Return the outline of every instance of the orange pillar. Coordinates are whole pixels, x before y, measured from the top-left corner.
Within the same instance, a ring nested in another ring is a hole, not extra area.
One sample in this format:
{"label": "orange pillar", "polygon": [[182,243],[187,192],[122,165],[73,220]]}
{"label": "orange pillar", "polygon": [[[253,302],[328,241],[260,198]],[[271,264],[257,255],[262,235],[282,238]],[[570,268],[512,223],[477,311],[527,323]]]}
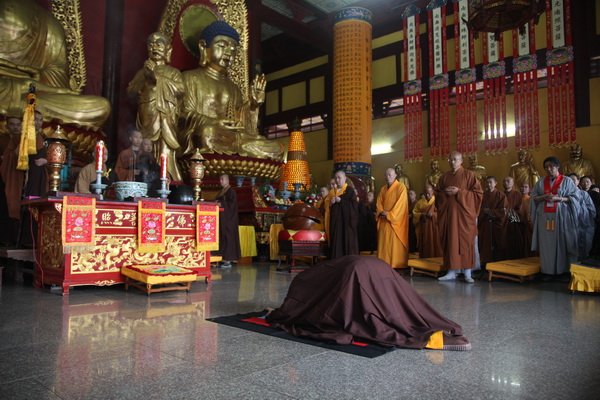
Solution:
{"label": "orange pillar", "polygon": [[350,7],[341,10],[335,15],[334,34],[333,75],[333,151],[334,171],[343,170],[348,174],[363,178],[370,179],[371,173],[372,111],[372,29],[371,25],[372,13],[367,9],[356,7]]}

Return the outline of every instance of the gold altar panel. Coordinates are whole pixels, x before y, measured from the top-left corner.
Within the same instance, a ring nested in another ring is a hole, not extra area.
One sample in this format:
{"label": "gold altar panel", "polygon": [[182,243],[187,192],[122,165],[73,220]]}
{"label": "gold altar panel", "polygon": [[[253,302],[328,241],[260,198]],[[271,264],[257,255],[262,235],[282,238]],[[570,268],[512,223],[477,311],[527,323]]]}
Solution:
{"label": "gold altar panel", "polygon": [[62,243],[60,235],[62,228],[62,224],[61,215],[51,211],[44,211],[41,216],[43,221],[41,226],[42,228],[41,233],[43,238],[50,239],[41,241],[41,258],[44,262],[46,268],[61,270],[64,268],[64,261],[62,249]]}
{"label": "gold altar panel", "polygon": [[166,236],[166,251],[162,253],[140,253],[136,250],[137,246],[137,238],[133,236],[100,235],[96,234],[96,247],[94,251],[87,253],[71,253],[71,274],[103,273],[117,272],[121,269],[117,265],[125,265],[172,264],[185,268],[197,268],[204,265],[206,253],[195,251],[195,239],[188,237]]}

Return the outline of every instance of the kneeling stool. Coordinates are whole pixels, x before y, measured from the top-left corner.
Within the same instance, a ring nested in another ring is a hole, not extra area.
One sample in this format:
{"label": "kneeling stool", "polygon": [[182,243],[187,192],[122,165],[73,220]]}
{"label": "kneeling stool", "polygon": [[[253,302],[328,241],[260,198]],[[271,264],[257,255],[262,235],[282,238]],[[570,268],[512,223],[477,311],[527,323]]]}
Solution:
{"label": "kneeling stool", "polygon": [[[133,265],[131,266],[125,266],[121,268],[121,272],[125,277],[125,290],[128,290],[129,286],[135,287],[145,292],[149,295],[154,292],[159,292],[173,290],[186,290],[187,293],[191,288],[191,283],[197,279],[197,272],[184,268],[171,265]],[[165,285],[154,289],[153,285]]]}

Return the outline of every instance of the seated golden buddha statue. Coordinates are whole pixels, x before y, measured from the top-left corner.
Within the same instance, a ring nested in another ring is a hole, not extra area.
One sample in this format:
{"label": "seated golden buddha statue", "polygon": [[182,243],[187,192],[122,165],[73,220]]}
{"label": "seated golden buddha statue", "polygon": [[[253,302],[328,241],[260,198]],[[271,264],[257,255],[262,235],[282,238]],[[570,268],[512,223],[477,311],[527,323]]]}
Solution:
{"label": "seated golden buddha statue", "polygon": [[257,75],[251,86],[249,99],[245,102],[241,89],[228,77],[228,71],[236,55],[240,39],[236,30],[224,21],[214,21],[203,30],[199,41],[200,59],[198,68],[183,72],[183,80],[185,87],[180,123],[179,141],[182,146],[183,154],[191,154],[196,147],[203,153],[234,154],[259,158],[268,158],[279,161],[283,159],[283,147],[279,142],[267,140],[258,133],[258,108],[264,102],[266,82],[264,74]]}
{"label": "seated golden buddha statue", "polygon": [[101,128],[110,113],[110,104],[106,99],[97,96],[79,95],[77,90],[71,89],[69,76],[65,33],[58,20],[32,0],[3,0],[0,9],[0,113],[6,115],[22,115],[25,108],[26,98],[31,82],[37,87],[37,108],[47,120],[58,119],[64,124],[73,124],[88,129],[97,130]]}

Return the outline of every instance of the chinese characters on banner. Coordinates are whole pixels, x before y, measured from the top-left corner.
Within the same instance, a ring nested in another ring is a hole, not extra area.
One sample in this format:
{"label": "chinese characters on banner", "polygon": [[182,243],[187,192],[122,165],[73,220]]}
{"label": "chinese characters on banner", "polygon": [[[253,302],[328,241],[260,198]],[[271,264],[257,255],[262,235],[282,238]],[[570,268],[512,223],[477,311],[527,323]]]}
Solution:
{"label": "chinese characters on banner", "polygon": [[551,148],[566,146],[576,141],[574,78],[573,49],[572,45],[570,0],[546,0],[547,77],[548,85],[548,107],[549,143]]}
{"label": "chinese characters on banner", "polygon": [[412,4],[405,9],[402,16],[403,20],[404,44],[404,116],[405,138],[405,159],[410,162],[423,160],[422,120],[421,53],[420,47],[419,32],[419,9]]}
{"label": "chinese characters on banner", "polygon": [[485,133],[484,142],[484,149],[487,154],[494,154],[508,151],[508,144],[506,124],[506,82],[504,56],[504,43],[502,33],[497,41],[494,33],[489,33],[485,32],[483,35],[483,53],[484,63],[483,67],[484,81],[484,129]]}

